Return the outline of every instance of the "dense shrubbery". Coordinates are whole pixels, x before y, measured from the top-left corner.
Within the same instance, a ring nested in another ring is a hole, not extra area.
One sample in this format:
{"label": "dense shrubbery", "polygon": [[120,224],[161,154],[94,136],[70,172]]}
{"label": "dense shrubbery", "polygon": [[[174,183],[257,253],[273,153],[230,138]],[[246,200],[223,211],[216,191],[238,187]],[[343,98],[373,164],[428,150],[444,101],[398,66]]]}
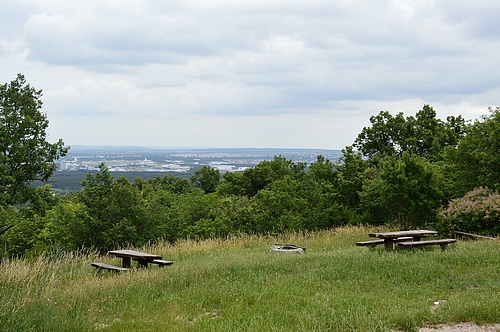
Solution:
{"label": "dense shrubbery", "polygon": [[[461,118],[449,118],[446,123],[436,119],[434,110],[427,106],[414,117],[403,118],[401,114],[394,118],[385,112],[371,119],[373,127],[364,129],[356,141],[356,148],[367,153],[368,159],[347,146],[338,164],[320,157],[308,167],[301,163],[297,164],[280,156],[239,173],[226,173],[222,175],[207,166],[197,171],[190,180],[169,176],[131,181],[124,178],[115,179],[102,164],[99,173],[88,174],[82,185],[82,190],[67,196],[52,195],[49,187],[37,188],[28,204],[0,206],[0,230],[10,224],[15,224],[15,231],[10,230],[1,235],[0,239],[4,255],[17,255],[36,254],[47,249],[70,250],[93,248],[103,251],[122,246],[132,245],[139,246],[162,239],[171,242],[181,238],[203,239],[241,233],[277,234],[286,231],[305,231],[325,229],[348,224],[390,224],[404,228],[435,227],[439,211],[451,200],[449,207],[440,213],[438,226],[444,231],[460,230],[482,234],[499,234],[500,196],[495,191],[498,187],[499,151],[498,146],[500,122],[499,109],[491,110],[491,114],[466,127]],[[481,185],[491,188],[474,190],[459,198],[463,193]],[[481,142],[483,136],[488,142]]]}
{"label": "dense shrubbery", "polygon": [[477,234],[488,235],[495,235],[500,233],[500,194],[489,189],[481,187],[468,192],[463,197],[455,199],[450,202],[448,207],[440,212],[439,216],[441,220],[439,224],[440,229],[451,234],[456,230]]}

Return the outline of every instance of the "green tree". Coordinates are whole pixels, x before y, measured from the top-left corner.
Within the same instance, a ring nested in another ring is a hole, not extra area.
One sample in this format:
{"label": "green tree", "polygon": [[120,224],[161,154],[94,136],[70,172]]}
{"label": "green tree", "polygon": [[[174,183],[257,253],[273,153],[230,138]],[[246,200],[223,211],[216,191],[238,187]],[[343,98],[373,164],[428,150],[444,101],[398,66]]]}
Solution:
{"label": "green tree", "polygon": [[378,115],[370,117],[371,127],[365,127],[357,137],[353,145],[366,156],[370,157],[396,154],[400,154],[404,149],[404,145],[403,138],[405,130],[405,120],[402,112],[393,117],[388,111],[381,111]]}
{"label": "green tree", "polygon": [[244,196],[245,194],[245,184],[244,186],[245,179],[242,172],[226,172],[222,175],[222,179],[218,186],[216,191],[218,195],[229,196],[227,195]]}
{"label": "green tree", "polygon": [[354,152],[352,146],[348,146],[342,150],[343,155],[340,159],[336,169],[338,178],[337,190],[339,194],[339,202],[349,208],[355,210],[359,209],[360,199],[359,193],[362,191],[364,174],[369,165],[367,161],[363,159],[361,153],[357,152]]}
{"label": "green tree", "polygon": [[399,157],[405,152],[424,157],[430,160],[437,160],[441,151],[447,146],[455,146],[463,136],[465,132],[465,121],[461,116],[457,117],[449,116],[445,122],[436,118],[436,113],[433,108],[428,105],[424,105],[423,109],[417,112],[415,116],[404,117],[403,113],[398,113],[395,117],[386,111],[382,111],[376,116],[370,117],[371,127],[364,127],[354,142],[354,146],[366,156],[379,159],[389,155],[395,155]]}
{"label": "green tree", "polygon": [[259,190],[266,188],[270,184],[275,181],[282,179],[286,176],[290,176],[295,179],[302,178],[305,174],[305,163],[300,163],[296,164],[292,161],[280,156],[275,156],[272,161],[263,161],[254,167],[247,169],[243,172],[243,180],[244,194],[249,197],[255,196]]}
{"label": "green tree", "polygon": [[66,154],[69,148],[65,147],[61,139],[56,143],[50,143],[46,140],[47,136],[46,132],[49,122],[46,114],[41,111],[42,105],[42,91],[31,87],[26,81],[23,75],[18,74],[17,78],[9,83],[0,86],[0,203],[22,203],[28,201],[33,190],[29,184],[35,180],[47,181],[56,169],[54,161]]}
{"label": "green tree", "polygon": [[[85,204],[85,214],[81,213],[78,215],[84,215],[86,224],[84,228],[88,230],[85,234],[92,234],[92,244],[100,250],[108,250],[117,246],[126,244],[141,245],[151,239],[152,234],[156,234],[155,221],[146,217],[141,193],[137,187],[122,176],[115,180],[105,165],[101,163],[100,171],[94,174],[89,173],[84,181],[82,181],[83,190],[76,195],[77,202]],[[81,243],[84,244],[87,239],[82,239]],[[68,214],[72,219],[74,214]],[[82,210],[78,206],[78,211]]]}
{"label": "green tree", "polygon": [[151,178],[147,180],[140,178],[135,179],[135,183],[140,193],[143,219],[143,223],[149,227],[148,235],[151,241],[162,238],[167,241],[173,242],[180,237],[182,230],[182,226],[177,224],[177,220],[173,217],[175,215],[174,211],[181,195],[188,195],[194,191],[199,192],[199,189],[191,187],[187,179],[167,175],[167,176]]}
{"label": "green tree", "polygon": [[193,229],[193,226],[199,225],[203,225],[202,228],[209,224],[209,220],[213,220],[219,196],[215,194],[205,194],[199,189],[195,189],[190,193],[182,194],[175,197],[175,201],[170,212],[171,223],[175,227],[175,231],[179,238],[196,237],[202,234],[196,233],[192,233]]}
{"label": "green tree", "polygon": [[83,247],[90,248],[97,248],[102,245],[102,230],[99,226],[100,222],[91,216],[87,207],[85,204],[76,202],[72,199],[68,198],[47,212],[44,218],[48,230],[44,233],[45,241],[54,246],[63,248],[66,250],[76,250]]}
{"label": "green tree", "polygon": [[135,183],[140,191],[150,190],[159,191],[163,191],[168,192],[172,194],[178,194],[187,193],[193,191],[187,179],[168,175],[161,177],[156,177],[145,180],[141,178],[136,178]]}
{"label": "green tree", "polygon": [[405,151],[399,159],[394,156],[386,157],[382,162],[380,168],[374,168],[367,170],[363,190],[360,194],[363,207],[370,211],[376,222],[383,223],[397,221],[401,230],[411,227],[418,227],[436,221],[437,213],[443,202],[443,197],[440,184],[441,178],[438,168],[422,157],[412,155]]}
{"label": "green tree", "polygon": [[86,176],[86,179],[82,181],[83,190],[77,193],[76,199],[86,205],[91,216],[98,220],[102,220],[110,203],[110,194],[114,180],[114,178],[107,168],[104,163],[99,165],[99,172],[93,174],[89,172]]}
{"label": "green tree", "polygon": [[202,189],[206,193],[210,193],[215,192],[219,183],[221,178],[219,170],[208,166],[203,166],[200,170],[196,170],[190,179],[193,187]]}
{"label": "green tree", "polygon": [[277,234],[287,230],[303,230],[306,223],[311,216],[308,199],[304,194],[306,190],[298,180],[286,175],[284,178],[275,181],[265,188],[260,190],[251,200],[252,204],[256,212],[254,222],[253,231],[260,233],[272,232]]}
{"label": "green tree", "polygon": [[321,155],[318,155],[316,162],[311,163],[309,169],[308,174],[315,182],[320,183],[336,184],[338,180],[336,170],[335,172],[336,167],[335,163],[332,162]]}
{"label": "green tree", "polygon": [[482,117],[469,126],[465,137],[461,140],[456,148],[447,148],[444,153],[446,162],[445,168],[447,176],[452,179],[452,190],[455,197],[459,197],[471,190],[478,187],[486,187],[500,191],[500,107],[489,108],[490,114]]}

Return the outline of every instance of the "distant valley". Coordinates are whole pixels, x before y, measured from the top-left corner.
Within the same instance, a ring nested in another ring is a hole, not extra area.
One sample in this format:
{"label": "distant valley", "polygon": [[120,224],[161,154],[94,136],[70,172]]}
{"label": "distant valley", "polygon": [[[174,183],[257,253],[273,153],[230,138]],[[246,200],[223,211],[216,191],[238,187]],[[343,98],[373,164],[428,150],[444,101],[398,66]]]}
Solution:
{"label": "distant valley", "polygon": [[100,164],[104,163],[113,174],[117,177],[123,176],[131,181],[138,177],[146,179],[159,176],[169,175],[188,178],[197,170],[206,165],[218,169],[221,173],[228,172],[240,172],[265,160],[271,160],[276,156],[281,156],[296,163],[300,162],[309,165],[316,160],[319,154],[332,161],[337,161],[341,154],[340,150],[313,149],[261,148],[172,148],[109,146],[72,146],[70,150],[66,156],[57,161],[57,170],[49,181],[54,189],[64,191],[76,191],[81,189],[81,182],[88,172],[94,172],[98,170]]}

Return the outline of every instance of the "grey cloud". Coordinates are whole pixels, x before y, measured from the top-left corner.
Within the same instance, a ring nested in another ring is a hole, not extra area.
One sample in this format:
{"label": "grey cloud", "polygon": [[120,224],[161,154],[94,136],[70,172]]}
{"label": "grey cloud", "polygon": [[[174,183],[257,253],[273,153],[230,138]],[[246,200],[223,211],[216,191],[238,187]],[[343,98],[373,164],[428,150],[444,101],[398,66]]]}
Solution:
{"label": "grey cloud", "polygon": [[238,122],[250,117],[257,123],[277,116],[282,120],[288,115],[323,120],[378,112],[383,104],[394,107],[436,102],[451,109],[450,103],[479,106],[479,99],[485,104],[495,102],[500,80],[495,70],[499,65],[500,44],[496,33],[500,27],[495,15],[500,8],[495,0],[449,1],[417,0],[413,1],[379,0],[372,1],[282,0],[143,1],[139,0],[62,2],[50,0],[33,0],[0,6],[0,57],[14,58],[21,68],[36,68],[42,73],[58,72],[57,79],[39,74],[40,81],[52,79],[54,88],[46,94],[55,114],[105,116],[121,119],[158,119],[166,122],[201,117]]}
{"label": "grey cloud", "polygon": [[485,0],[470,1],[462,0],[460,1],[453,1],[437,2],[436,5],[440,10],[445,20],[460,30],[464,37],[469,38],[492,39],[499,39],[500,21],[497,14],[500,12],[500,2]]}

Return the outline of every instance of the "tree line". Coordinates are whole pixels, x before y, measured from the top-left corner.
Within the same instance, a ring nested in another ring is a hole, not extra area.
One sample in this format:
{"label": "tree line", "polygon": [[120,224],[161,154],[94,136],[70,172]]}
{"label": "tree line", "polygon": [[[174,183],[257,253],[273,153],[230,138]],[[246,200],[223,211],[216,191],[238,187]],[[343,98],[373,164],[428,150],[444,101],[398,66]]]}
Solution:
{"label": "tree line", "polygon": [[313,164],[296,163],[281,156],[276,156],[242,172],[227,172],[223,174],[207,165],[196,171],[189,179],[170,176],[131,180],[113,177],[103,163],[98,173],[88,173],[79,191],[65,195],[56,195],[49,185],[37,187],[29,185],[35,180],[47,180],[54,171],[54,161],[68,152],[62,139],[53,145],[46,140],[47,117],[41,110],[41,91],[30,86],[21,74],[15,80],[0,86],[0,236],[2,255],[37,255],[48,250],[57,251],[92,249],[103,251],[127,245],[138,246],[162,240],[172,242],[185,238],[203,239],[243,233],[276,234],[288,231],[300,232],[326,229],[343,225],[386,224],[402,229],[432,227],[446,234],[458,229],[479,234],[494,235],[499,233],[500,203],[499,189],[500,183],[500,108],[489,108],[487,114],[472,122],[467,122],[460,116],[439,120],[432,106],[426,105],[413,116],[393,115],[385,110],[370,118],[371,125],[362,129],[352,145],[344,148],[340,160],[333,162],[319,155]]}

